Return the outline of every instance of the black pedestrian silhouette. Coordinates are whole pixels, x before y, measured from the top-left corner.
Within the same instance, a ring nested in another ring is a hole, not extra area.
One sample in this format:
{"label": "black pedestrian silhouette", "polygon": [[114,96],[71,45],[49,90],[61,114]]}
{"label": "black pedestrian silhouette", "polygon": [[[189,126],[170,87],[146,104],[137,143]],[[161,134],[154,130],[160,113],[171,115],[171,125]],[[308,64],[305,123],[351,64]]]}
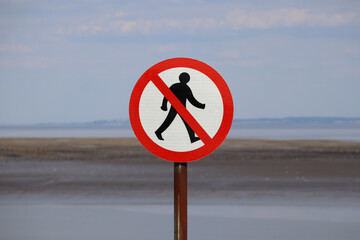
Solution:
{"label": "black pedestrian silhouette", "polygon": [[[170,89],[183,105],[186,107],[186,102],[187,100],[193,105],[198,108],[203,109],[205,108],[205,104],[198,102],[194,97],[190,88],[187,84],[190,80],[190,74],[184,72],[179,75],[179,79],[180,83],[176,83],[171,86]],[[154,132],[159,140],[164,140],[162,137],[162,133],[169,127],[178,113],[172,105],[166,118],[159,128]],[[187,130],[191,143],[193,143],[201,139],[199,137],[195,137],[195,133],[182,117],[180,116]],[[164,96],[161,108],[163,111],[167,111],[167,103],[168,101]]]}

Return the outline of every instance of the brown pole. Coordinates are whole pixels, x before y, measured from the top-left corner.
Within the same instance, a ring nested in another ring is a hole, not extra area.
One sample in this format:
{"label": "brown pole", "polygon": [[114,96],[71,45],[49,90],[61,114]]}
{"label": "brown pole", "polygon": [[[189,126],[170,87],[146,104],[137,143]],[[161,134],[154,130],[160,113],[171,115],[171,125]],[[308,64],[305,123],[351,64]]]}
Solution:
{"label": "brown pole", "polygon": [[187,163],[179,163],[175,162],[174,165],[174,233],[174,240],[187,240]]}

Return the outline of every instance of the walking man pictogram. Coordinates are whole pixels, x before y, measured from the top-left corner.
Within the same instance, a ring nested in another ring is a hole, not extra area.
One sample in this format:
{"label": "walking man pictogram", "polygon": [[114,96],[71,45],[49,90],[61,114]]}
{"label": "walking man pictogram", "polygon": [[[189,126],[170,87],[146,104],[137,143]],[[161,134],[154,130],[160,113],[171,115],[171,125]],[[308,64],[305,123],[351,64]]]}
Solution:
{"label": "walking man pictogram", "polygon": [[[180,83],[176,83],[171,86],[170,89],[182,104],[186,107],[186,102],[187,100],[193,105],[198,108],[203,109],[205,108],[205,104],[198,102],[193,95],[190,88],[187,84],[190,80],[190,74],[184,72],[179,75],[179,79]],[[161,125],[155,132],[156,135],[159,140],[164,140],[162,134],[171,124],[177,115],[178,113],[172,105],[167,116],[164,121]],[[195,136],[195,133],[182,117],[180,116],[187,130],[191,143],[197,142],[200,138]],[[164,96],[161,108],[163,111],[167,111],[167,103],[168,101]]]}

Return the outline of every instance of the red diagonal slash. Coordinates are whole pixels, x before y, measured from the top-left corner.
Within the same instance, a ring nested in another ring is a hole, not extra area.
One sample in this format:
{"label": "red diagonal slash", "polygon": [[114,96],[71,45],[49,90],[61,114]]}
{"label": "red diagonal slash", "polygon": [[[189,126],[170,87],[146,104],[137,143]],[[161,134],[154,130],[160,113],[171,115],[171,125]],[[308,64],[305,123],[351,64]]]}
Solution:
{"label": "red diagonal slash", "polygon": [[207,144],[211,142],[211,138],[191,114],[167,86],[163,81],[156,73],[151,76],[151,80],[163,95],[175,109],[197,135],[203,142],[205,144]]}

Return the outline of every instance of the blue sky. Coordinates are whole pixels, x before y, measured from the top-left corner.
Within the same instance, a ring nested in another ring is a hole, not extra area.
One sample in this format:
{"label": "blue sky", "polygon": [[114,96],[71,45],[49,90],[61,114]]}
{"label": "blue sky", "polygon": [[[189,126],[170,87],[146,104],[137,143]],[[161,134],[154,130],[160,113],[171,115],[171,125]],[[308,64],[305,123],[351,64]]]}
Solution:
{"label": "blue sky", "polygon": [[117,1],[83,0],[79,1],[1,0],[0,5],[0,124],[27,124],[43,122],[78,122],[105,119],[128,118],[128,105],[132,88],[144,71],[159,61],[175,57],[191,57],[207,63],[217,70],[227,82],[233,94],[236,118],[280,117],[295,116],[319,116],[360,117],[360,87],[360,2],[344,0],[308,1],[286,1],[282,0],[268,1],[179,1]]}

